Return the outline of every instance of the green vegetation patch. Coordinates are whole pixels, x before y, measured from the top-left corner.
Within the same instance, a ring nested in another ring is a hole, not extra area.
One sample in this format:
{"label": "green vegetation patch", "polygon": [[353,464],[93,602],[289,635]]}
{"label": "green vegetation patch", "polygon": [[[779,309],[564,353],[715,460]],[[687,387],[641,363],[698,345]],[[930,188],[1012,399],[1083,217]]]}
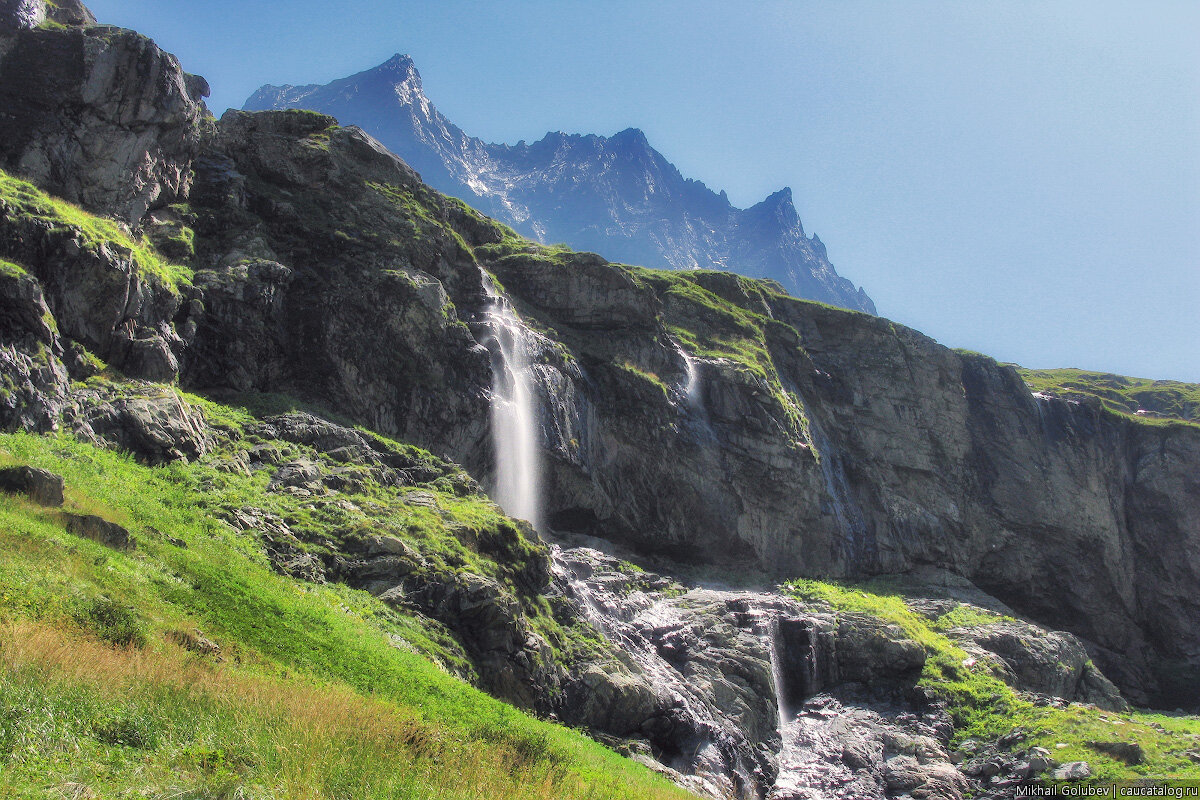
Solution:
{"label": "green vegetation patch", "polygon": [[[1065,709],[1033,705],[1000,680],[984,662],[975,662],[941,632],[955,625],[999,621],[1005,617],[967,609],[955,617],[953,611],[933,623],[908,608],[904,598],[886,578],[853,585],[798,579],[780,587],[800,599],[828,604],[833,610],[867,614],[896,625],[926,649],[927,659],[917,687],[945,700],[955,724],[955,742],[968,739],[993,740],[1019,727],[1028,730],[1027,744],[1046,747],[1059,762],[1086,760],[1093,770],[1092,782],[1127,781],[1139,779],[1200,780],[1200,766],[1187,755],[1196,749],[1200,719],[1135,712],[1121,714],[1075,704]],[[1130,766],[1088,745],[1095,742],[1123,741],[1140,744],[1147,755],[1144,763]]]}
{"label": "green vegetation patch", "polygon": [[1031,390],[1066,399],[1094,400],[1110,411],[1146,422],[1170,420],[1200,424],[1200,385],[1166,380],[1155,380],[1074,369],[1036,370],[1027,369],[1017,366],[1018,371]]}
{"label": "green vegetation patch", "polygon": [[7,214],[48,222],[53,230],[74,232],[86,248],[97,251],[101,246],[113,248],[120,254],[127,256],[138,273],[158,281],[169,288],[177,290],[181,284],[190,284],[194,275],[188,267],[171,263],[162,258],[147,241],[134,239],[115,222],[89,213],[76,206],[47,194],[32,184],[0,170],[0,203],[7,207]]}
{"label": "green vegetation patch", "polygon": [[[487,696],[448,674],[418,652],[443,653],[454,645],[418,617],[406,617],[365,592],[292,580],[272,571],[255,536],[237,532],[215,515],[222,502],[275,503],[258,485],[262,477],[230,474],[203,463],[149,467],[66,436],[0,435],[0,461],[41,466],[65,476],[68,512],[98,514],[128,527],[139,539],[136,551],[115,551],[65,532],[60,510],[37,507],[21,496],[0,495],[0,793],[25,797],[79,782],[107,798],[126,792],[202,797],[682,798],[688,796],[656,775],[572,731],[544,723]],[[459,525],[486,527],[497,514],[481,500],[435,489],[435,500]],[[444,540],[445,559],[485,566],[465,535],[442,516],[440,526],[459,546]],[[414,543],[433,534],[435,509],[426,508],[396,521]],[[184,651],[173,632],[199,630],[220,646],[220,657]],[[251,418],[246,411],[226,409],[220,423],[242,428]],[[490,546],[531,547],[509,523],[509,539]]]}

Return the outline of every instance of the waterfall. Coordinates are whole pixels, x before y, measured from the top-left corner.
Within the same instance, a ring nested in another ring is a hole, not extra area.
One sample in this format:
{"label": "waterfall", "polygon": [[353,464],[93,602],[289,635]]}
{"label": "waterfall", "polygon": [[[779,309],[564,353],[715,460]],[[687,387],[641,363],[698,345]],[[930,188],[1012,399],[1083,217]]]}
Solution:
{"label": "waterfall", "polygon": [[490,352],[493,380],[491,410],[492,435],[496,459],[496,475],[493,498],[508,515],[528,521],[536,531],[541,529],[541,474],[537,398],[531,360],[531,336],[507,300],[495,290],[488,279],[485,284],[489,302],[482,319],[486,334],[481,342]]}
{"label": "waterfall", "polygon": [[680,352],[684,360],[686,368],[686,375],[685,396],[689,405],[695,406],[700,404],[700,378],[698,366],[694,358],[684,349],[680,347]]}
{"label": "waterfall", "polygon": [[779,622],[778,617],[772,614],[766,618],[763,634],[770,661],[771,672],[779,722],[779,732],[783,734],[789,719],[784,679],[778,645],[779,633]]}

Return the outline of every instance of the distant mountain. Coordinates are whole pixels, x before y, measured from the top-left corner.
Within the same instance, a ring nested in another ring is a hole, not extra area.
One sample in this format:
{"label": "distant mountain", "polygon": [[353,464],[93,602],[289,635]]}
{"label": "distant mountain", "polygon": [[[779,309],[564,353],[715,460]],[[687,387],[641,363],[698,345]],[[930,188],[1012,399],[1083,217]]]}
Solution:
{"label": "distant mountain", "polygon": [[631,128],[609,137],[550,133],[534,144],[490,144],[466,134],[442,115],[424,94],[420,76],[410,58],[398,54],[381,66],[325,85],[263,86],[246,101],[244,110],[304,108],[323,112],[368,131],[415,168],[430,185],[465,202],[544,243],[564,242],[577,249],[595,251],[612,260],[672,269],[713,268],[779,281],[793,295],[875,314],[874,304],[864,291],[836,273],[819,238],[806,236],[787,187],[748,209],[732,207],[725,193],[715,193],[698,181],[687,179],[649,143],[641,130]]}

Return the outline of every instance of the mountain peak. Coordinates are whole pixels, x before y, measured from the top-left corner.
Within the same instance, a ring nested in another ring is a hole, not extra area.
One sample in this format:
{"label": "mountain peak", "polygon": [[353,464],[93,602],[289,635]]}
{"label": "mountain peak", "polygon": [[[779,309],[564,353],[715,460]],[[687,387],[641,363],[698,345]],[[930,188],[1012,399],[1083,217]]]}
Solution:
{"label": "mountain peak", "polygon": [[817,246],[800,241],[805,234],[789,187],[781,189],[749,209],[734,208],[726,192],[716,193],[700,181],[687,179],[652,145],[643,129],[631,126],[607,136],[551,131],[533,143],[490,144],[468,135],[442,115],[424,93],[416,67],[410,57],[398,53],[380,66],[326,85],[287,90],[266,87],[248,101],[246,108],[307,108],[331,114],[346,124],[359,124],[400,156],[436,189],[458,197],[530,237],[546,242],[565,242],[580,250],[598,252],[617,261],[662,268],[692,269],[697,266],[728,265],[749,276],[776,278],[795,295],[874,313],[873,303],[817,256]]}
{"label": "mountain peak", "polygon": [[641,129],[634,127],[629,127],[613,135],[610,140],[617,143],[649,147],[649,143],[645,134]]}
{"label": "mountain peak", "polygon": [[410,82],[420,89],[421,83],[421,77],[412,59],[408,55],[397,53],[372,71],[385,76],[397,83]]}
{"label": "mountain peak", "polygon": [[772,207],[794,207],[792,189],[785,186],[767,197],[764,201],[765,204]]}

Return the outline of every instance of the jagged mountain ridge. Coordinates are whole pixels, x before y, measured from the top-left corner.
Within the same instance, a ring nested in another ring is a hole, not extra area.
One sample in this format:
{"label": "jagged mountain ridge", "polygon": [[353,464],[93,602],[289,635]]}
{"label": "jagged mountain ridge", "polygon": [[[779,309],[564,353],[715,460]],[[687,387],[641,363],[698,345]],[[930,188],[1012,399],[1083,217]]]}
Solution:
{"label": "jagged mountain ridge", "polygon": [[806,236],[787,187],[747,210],[733,207],[724,192],[715,193],[701,182],[686,178],[633,127],[609,137],[552,132],[533,144],[490,144],[466,134],[438,111],[425,95],[419,73],[409,56],[397,55],[380,66],[325,85],[263,86],[246,101],[244,110],[304,108],[320,111],[368,131],[415,168],[432,187],[461,199],[542,243],[564,242],[576,249],[597,252],[614,261],[671,269],[712,268],[778,281],[792,295],[874,314],[876,308],[866,293],[836,273],[818,236]]}

